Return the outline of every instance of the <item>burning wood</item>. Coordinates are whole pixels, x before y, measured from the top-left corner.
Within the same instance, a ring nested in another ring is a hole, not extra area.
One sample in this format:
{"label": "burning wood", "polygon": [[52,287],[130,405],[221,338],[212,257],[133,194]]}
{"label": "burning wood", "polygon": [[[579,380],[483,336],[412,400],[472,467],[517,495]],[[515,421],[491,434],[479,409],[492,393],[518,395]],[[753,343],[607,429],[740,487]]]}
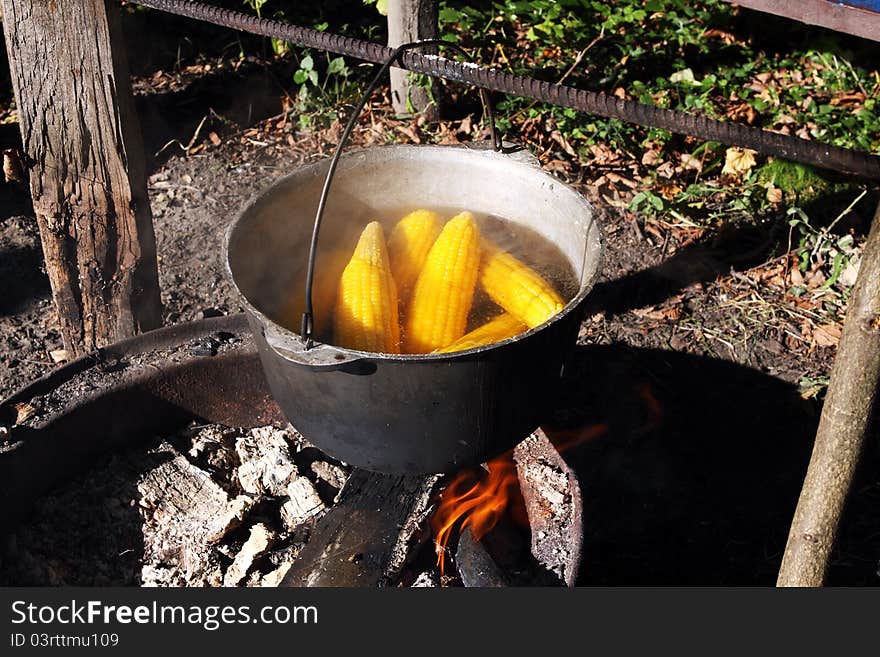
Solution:
{"label": "burning wood", "polygon": [[[456,561],[462,581],[466,586],[501,586],[506,580],[494,563],[490,568],[491,555],[480,543],[504,517],[516,524],[530,528],[531,552],[538,564],[570,586],[574,585],[579,563],[581,544],[581,497],[576,477],[543,432],[539,429],[515,448],[485,465],[485,470],[469,470],[458,474],[444,491],[431,523],[435,536],[438,566],[442,575],[445,571],[448,540],[457,527],[460,532]],[[585,430],[567,438],[566,445],[571,446],[605,431],[605,427],[600,425],[592,431]]]}

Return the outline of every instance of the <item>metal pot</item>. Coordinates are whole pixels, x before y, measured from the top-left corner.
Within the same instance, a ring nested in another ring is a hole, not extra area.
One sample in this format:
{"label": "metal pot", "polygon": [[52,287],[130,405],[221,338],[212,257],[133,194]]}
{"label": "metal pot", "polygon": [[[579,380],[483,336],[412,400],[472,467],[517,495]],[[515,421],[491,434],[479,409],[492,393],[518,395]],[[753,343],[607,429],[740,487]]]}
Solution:
{"label": "metal pot", "polygon": [[341,156],[323,219],[321,246],[352,244],[360,228],[375,217],[395,216],[417,207],[455,208],[504,218],[532,229],[557,246],[581,283],[578,291],[561,313],[542,325],[517,336],[489,346],[449,354],[385,355],[347,349],[316,342],[308,349],[305,340],[276,321],[280,309],[308,258],[314,212],[328,167],[327,161],[302,167],[270,186],[245,208],[229,228],[225,241],[227,271],[240,292],[271,392],[293,426],[316,445],[338,459],[363,468],[390,473],[442,473],[484,461],[516,445],[548,416],[567,356],[574,347],[586,297],[597,277],[602,253],[601,230],[586,199],[540,169],[536,160],[523,152],[511,155],[484,148],[403,145],[373,148]]}

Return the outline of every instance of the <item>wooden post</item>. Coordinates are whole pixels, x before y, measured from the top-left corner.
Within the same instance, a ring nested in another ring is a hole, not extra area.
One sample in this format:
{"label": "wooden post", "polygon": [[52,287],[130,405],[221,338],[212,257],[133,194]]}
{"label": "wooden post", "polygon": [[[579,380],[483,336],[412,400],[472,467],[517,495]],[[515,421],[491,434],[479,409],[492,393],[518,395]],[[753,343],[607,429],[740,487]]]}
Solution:
{"label": "wooden post", "polygon": [[824,580],[829,554],[833,546],[839,522],[866,437],[872,429],[870,422],[880,383],[880,204],[878,206],[864,250],[856,284],[852,293],[817,432],[813,452],[793,520],[777,582],[777,586],[821,586]]}
{"label": "wooden post", "polygon": [[127,62],[123,48],[116,0],[2,0],[3,24],[30,185],[48,273],[66,347],[71,357],[161,324],[161,315],[155,242],[145,176],[141,136],[133,106]]}
{"label": "wooden post", "polygon": [[[438,0],[388,0],[388,45],[392,47],[422,39],[438,39]],[[406,115],[414,112],[424,112],[428,120],[435,120],[438,115],[437,105],[431,102],[430,95],[427,89],[410,84],[408,72],[397,68],[390,68],[392,102],[394,110],[398,115]],[[426,49],[423,53],[436,53],[436,49]]]}

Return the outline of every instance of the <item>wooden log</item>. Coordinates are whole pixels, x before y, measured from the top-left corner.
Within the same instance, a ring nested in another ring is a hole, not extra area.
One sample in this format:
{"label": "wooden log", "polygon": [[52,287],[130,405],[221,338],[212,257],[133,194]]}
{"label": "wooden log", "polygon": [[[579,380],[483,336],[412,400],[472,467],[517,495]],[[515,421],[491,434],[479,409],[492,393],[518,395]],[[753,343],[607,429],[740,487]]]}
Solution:
{"label": "wooden log", "polygon": [[281,586],[300,586],[367,587],[384,585],[399,571],[407,551],[404,544],[409,542],[426,510],[437,477],[383,475],[363,470],[354,470],[340,494],[340,500],[317,522],[307,545],[282,581]]}
{"label": "wooden log", "polygon": [[829,554],[833,546],[839,522],[868,431],[880,381],[880,204],[878,206],[863,253],[859,272],[849,305],[822,412],[811,459],[794,516],[777,582],[777,586],[821,586],[824,580]]}
{"label": "wooden log", "polygon": [[[423,39],[438,39],[438,0],[389,0],[388,5],[388,47],[395,47],[402,44]],[[423,112],[428,120],[436,120],[438,116],[438,108],[431,100],[431,95],[426,88],[411,84],[410,75],[407,71],[397,68],[390,68],[392,106],[397,115],[407,115],[413,112]],[[423,54],[436,53],[436,49],[425,48]]]}
{"label": "wooden log", "polygon": [[2,0],[3,24],[33,203],[40,231],[45,261],[66,349],[74,356],[160,325],[161,319],[155,240],[145,178],[142,141],[131,94],[127,62],[121,38],[118,10],[116,0]]}

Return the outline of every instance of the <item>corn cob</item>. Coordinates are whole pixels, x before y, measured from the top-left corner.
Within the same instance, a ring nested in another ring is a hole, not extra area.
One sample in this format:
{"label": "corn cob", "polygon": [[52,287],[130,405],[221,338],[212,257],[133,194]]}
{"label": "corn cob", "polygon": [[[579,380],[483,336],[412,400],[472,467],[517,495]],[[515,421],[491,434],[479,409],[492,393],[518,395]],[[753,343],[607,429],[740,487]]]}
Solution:
{"label": "corn cob", "polygon": [[528,329],[522,322],[508,313],[502,313],[493,319],[463,336],[451,344],[435,351],[438,353],[446,353],[470,349],[494,343],[514,336]]}
{"label": "corn cob", "polygon": [[479,230],[471,213],[463,212],[447,222],[430,250],[415,284],[405,326],[404,344],[406,353],[427,353],[450,344],[464,335],[478,275],[480,252]]}
{"label": "corn cob", "polygon": [[353,254],[340,279],[334,320],[335,342],[341,346],[349,348],[382,353],[400,353],[400,334],[396,285],[392,276],[383,229],[378,222],[371,222],[363,230]]}
{"label": "corn cob", "polygon": [[[320,341],[329,338],[329,331],[340,277],[349,259],[345,251],[335,249],[327,252],[319,252],[315,265],[315,276],[312,289],[313,311],[313,333]],[[286,305],[279,314],[280,323],[297,333],[301,331],[302,316],[305,309],[305,284],[306,274],[304,270],[294,277],[292,293]]]}
{"label": "corn cob", "polygon": [[396,224],[389,237],[388,248],[392,271],[398,290],[400,302],[406,304],[411,290],[433,244],[442,229],[437,213],[426,210],[417,210],[407,215]]}
{"label": "corn cob", "polygon": [[480,274],[480,284],[493,301],[530,328],[538,326],[563,309],[564,303],[550,283],[522,262],[485,238],[482,242],[482,260]]}

